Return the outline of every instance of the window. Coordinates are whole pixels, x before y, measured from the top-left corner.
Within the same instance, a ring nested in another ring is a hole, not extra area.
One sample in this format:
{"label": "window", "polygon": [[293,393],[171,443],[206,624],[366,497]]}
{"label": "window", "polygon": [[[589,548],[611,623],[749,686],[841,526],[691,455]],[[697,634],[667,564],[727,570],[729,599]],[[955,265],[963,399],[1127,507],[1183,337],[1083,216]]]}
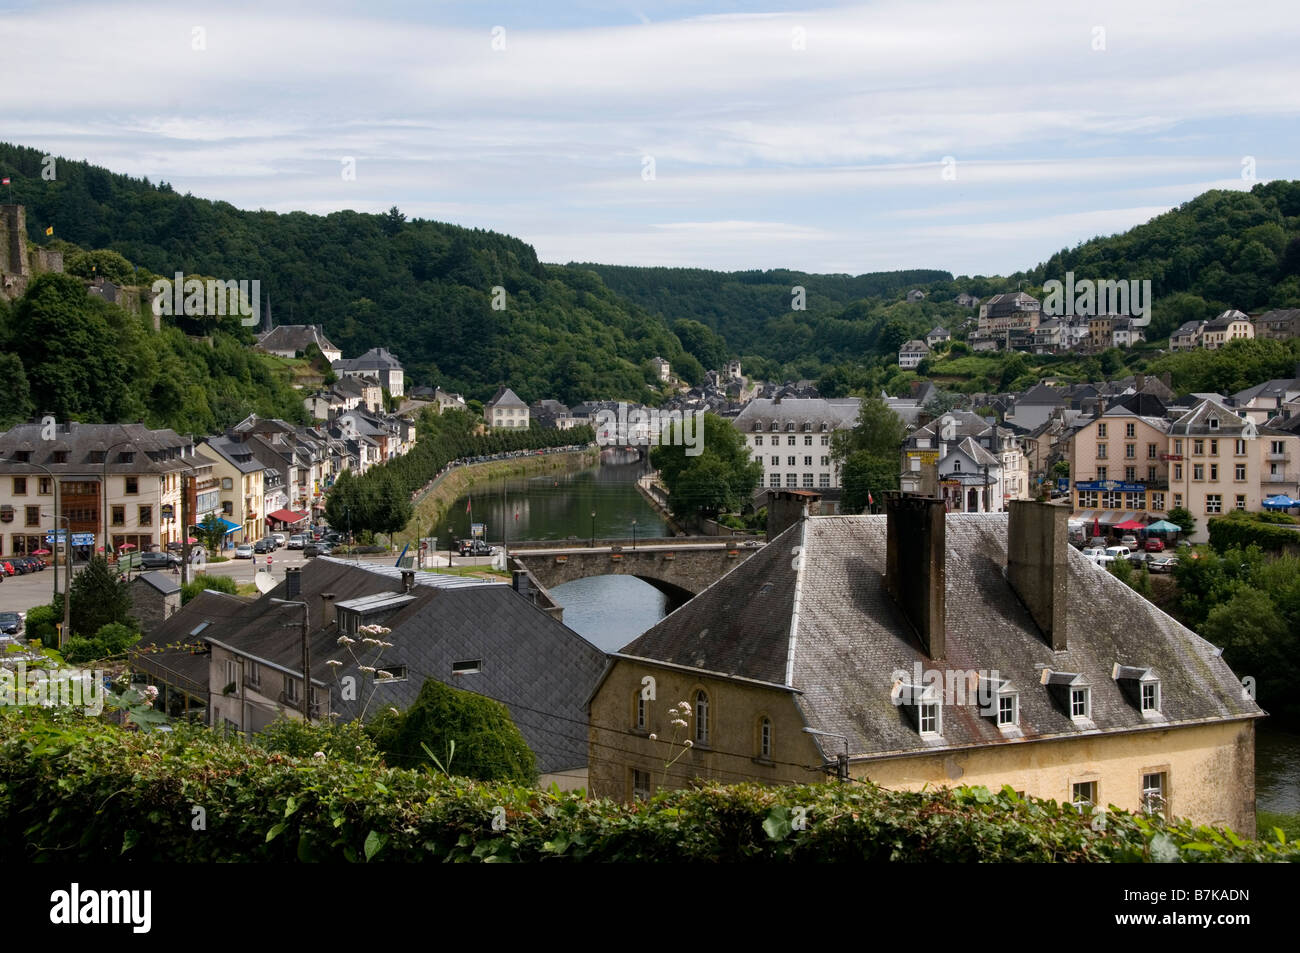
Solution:
{"label": "window", "polygon": [[818,483],[819,488],[830,488],[830,475],[826,473],[819,474]]}
{"label": "window", "polygon": [[1097,803],[1097,781],[1087,781],[1085,782],[1073,782],[1071,788],[1071,803],[1077,807],[1091,807]]}
{"label": "window", "polygon": [[227,477],[223,477],[221,480],[221,486],[222,490],[233,490],[233,478]]}
{"label": "window", "polygon": [[152,526],[152,506],[138,506],[138,526]]}
{"label": "window", "polygon": [[1071,703],[1071,718],[1076,719],[1090,719],[1090,689],[1086,688],[1073,688],[1070,695]]}
{"label": "window", "polygon": [[707,746],[709,738],[709,700],[704,690],[698,690],[695,696],[695,744]]}
{"label": "window", "polygon": [[809,435],[804,437],[804,446],[813,446],[813,439],[811,435]]}
{"label": "window", "polygon": [[[1280,440],[1271,440],[1269,454],[1281,456],[1284,452],[1284,442]],[[1242,449],[1237,452],[1244,454],[1244,450],[1245,440],[1239,440],[1238,443]],[[18,493],[17,488],[14,493]]]}
{"label": "window", "polygon": [[454,661],[452,667],[452,675],[476,674],[481,672],[482,664],[481,659]]}
{"label": "window", "polygon": [[1174,451],[1176,455],[1181,455],[1183,451],[1183,441],[1180,439],[1176,439],[1174,442],[1175,447]]}
{"label": "window", "polygon": [[31,527],[36,527],[40,525],[40,506],[25,506],[25,512],[26,526]]}
{"label": "window", "polygon": [[961,473],[961,460],[955,460],[953,466],[953,473]]}
{"label": "window", "polygon": [[406,680],[408,676],[408,670],[406,665],[386,665],[381,670],[387,672],[390,677],[384,678],[380,678],[376,672],[375,676],[375,681],[381,684],[397,681]]}
{"label": "window", "polygon": [[1175,493],[1173,496],[1173,508],[1183,508],[1183,495],[1180,493]]}
{"label": "window", "polygon": [[764,758],[770,758],[772,754],[772,724],[769,718],[765,717],[760,719],[759,728],[759,757]]}
{"label": "window", "polygon": [[796,464],[797,457],[793,455],[787,456],[787,466],[795,466]]}
{"label": "window", "polygon": [[780,474],[772,473],[769,478],[769,487],[780,487],[781,483],[781,479]]}
{"label": "window", "polygon": [[1143,811],[1148,814],[1164,813],[1165,807],[1166,776],[1164,772],[1156,772],[1152,773],[1144,773],[1142,781],[1142,803]]}
{"label": "window", "polygon": [[1098,443],[1097,447],[1096,459],[1107,459],[1107,444],[1103,443]]}
{"label": "window", "polygon": [[1204,481],[1204,464],[1193,464],[1193,480],[1198,481]]}
{"label": "window", "polygon": [[1219,425],[1219,421],[1217,418],[1211,417],[1208,422],[1209,429],[1218,429]]}
{"label": "window", "polygon": [[1246,481],[1246,464],[1236,464],[1234,470],[1234,479],[1237,481]]}
{"label": "window", "polygon": [[[1235,455],[1241,456],[1246,454],[1246,441],[1243,439],[1236,439],[1234,447],[1234,451]],[[1273,447],[1280,447],[1281,443],[1280,441],[1273,441]],[[1282,452],[1276,449],[1272,452]]]}
{"label": "window", "polygon": [[260,678],[260,668],[257,662],[248,661],[245,670],[245,683],[247,687],[260,687],[261,683]]}
{"label": "window", "polygon": [[646,700],[642,691],[638,688],[635,693],[635,727],[639,729],[646,729],[647,707]]}
{"label": "window", "polygon": [[1123,496],[1121,492],[1108,491],[1101,494],[1101,506],[1105,509],[1119,509],[1123,504]]}
{"label": "window", "polygon": [[1018,724],[1018,694],[1005,694],[998,697],[998,726]]}
{"label": "window", "polygon": [[1147,459],[1157,459],[1158,457],[1157,445],[1153,443],[1149,443],[1147,446]]}
{"label": "window", "polygon": [[830,465],[830,457],[827,455],[823,455],[821,458],[821,466],[825,467]]}
{"label": "window", "polygon": [[1125,424],[1126,431],[1125,432],[1127,438],[1135,438],[1135,424],[1131,422]]}
{"label": "window", "polygon": [[1213,439],[1209,441],[1210,445],[1210,455],[1217,456],[1218,454],[1218,439]]}
{"label": "window", "polygon": [[1103,423],[1098,424],[1098,429],[1097,436],[1100,438],[1107,438],[1107,425]]}
{"label": "window", "polygon": [[823,435],[821,438],[821,446],[829,446],[829,435]]}
{"label": "window", "polygon": [[1193,455],[1204,455],[1204,440],[1200,439],[1193,440]]}
{"label": "window", "polygon": [[786,476],[786,488],[797,488],[797,475],[793,473],[788,473]]}
{"label": "window", "polygon": [[1096,469],[1096,477],[1098,481],[1104,481],[1108,479],[1108,466],[1098,466]]}
{"label": "window", "polygon": [[787,446],[795,446],[797,437],[793,436],[787,436]]}
{"label": "window", "polygon": [[299,695],[297,680],[291,676],[285,675],[283,678],[283,690],[284,700],[289,703],[297,703]]}
{"label": "window", "polygon": [[1174,480],[1182,480],[1183,476],[1183,468],[1181,463],[1175,463],[1174,466]]}
{"label": "window", "polygon": [[1160,710],[1160,688],[1158,680],[1157,681],[1146,682],[1141,685],[1141,710],[1144,712],[1150,711],[1157,712]]}
{"label": "window", "polygon": [[931,734],[936,735],[940,733],[940,706],[936,703],[920,703],[918,707],[918,720],[919,730],[922,735]]}
{"label": "window", "polygon": [[763,436],[759,435],[754,437],[754,443],[755,447],[764,445],[764,440]]}
{"label": "window", "polygon": [[26,495],[27,491],[27,482],[25,477],[13,477],[13,495],[18,496]]}
{"label": "window", "polygon": [[1157,479],[1157,470],[1156,466],[1152,465],[1147,467],[1147,482],[1155,482]]}
{"label": "window", "polygon": [[1152,493],[1150,497],[1151,503],[1150,509],[1154,512],[1165,512],[1164,497],[1164,493]]}
{"label": "window", "polygon": [[810,455],[806,455],[804,458],[804,466],[812,466],[813,462],[813,457]]}
{"label": "window", "polygon": [[40,477],[38,480],[38,495],[52,495],[52,482],[50,478],[46,477]]}
{"label": "window", "polygon": [[651,777],[650,772],[634,768],[632,771],[632,797],[634,801],[643,801],[648,800],[651,795]]}
{"label": "window", "polygon": [[111,509],[111,524],[115,526],[125,526],[125,507],[120,505],[114,505]]}
{"label": "window", "polygon": [[1128,459],[1136,459],[1136,444],[1126,443],[1125,446],[1125,457]]}
{"label": "window", "polygon": [[814,475],[811,473],[804,473],[803,475],[802,484],[803,488],[812,488],[814,485]]}
{"label": "window", "polygon": [[1205,512],[1208,514],[1218,514],[1222,512],[1222,496],[1219,494],[1207,494],[1205,498]]}
{"label": "window", "polygon": [[1246,511],[1246,496],[1242,494],[1238,494],[1235,498],[1235,508],[1240,511]]}
{"label": "window", "polygon": [[129,495],[138,494],[139,490],[138,481],[138,477],[132,476],[128,476],[124,478],[124,492]]}
{"label": "window", "polygon": [[1209,464],[1209,478],[1211,482],[1216,482],[1218,479],[1218,464]]}
{"label": "window", "polygon": [[1124,478],[1126,482],[1132,483],[1136,482],[1136,468],[1132,466],[1125,466],[1125,476]]}
{"label": "window", "polygon": [[776,455],[771,455],[771,466],[780,466],[780,457]]}
{"label": "window", "polygon": [[1094,491],[1079,491],[1079,508],[1083,509],[1096,508],[1098,505],[1098,494]]}

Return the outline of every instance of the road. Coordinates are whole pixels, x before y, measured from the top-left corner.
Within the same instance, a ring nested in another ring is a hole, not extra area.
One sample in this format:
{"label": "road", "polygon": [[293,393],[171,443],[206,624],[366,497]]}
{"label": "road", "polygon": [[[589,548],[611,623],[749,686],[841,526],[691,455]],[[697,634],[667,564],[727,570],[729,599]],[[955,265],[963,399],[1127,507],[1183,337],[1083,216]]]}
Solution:
{"label": "road", "polygon": [[[5,578],[0,584],[0,611],[16,611],[25,612],[34,607],[49,604],[53,593],[54,569],[50,567],[41,572]],[[210,575],[222,575],[230,577],[240,584],[252,583],[254,572],[266,572],[266,555],[258,554],[256,567],[247,559],[208,564],[200,569]],[[278,578],[282,578],[285,567],[302,567],[306,561],[301,551],[282,548],[272,555],[271,570]],[[452,559],[452,566],[490,568],[491,557],[456,557]],[[396,554],[357,557],[357,562],[392,566],[396,560]],[[447,551],[437,553],[437,567],[445,567],[449,564]],[[435,562],[427,553],[422,567],[431,568]],[[59,566],[59,586],[63,587],[64,568]],[[167,573],[179,582],[180,575]],[[74,575],[80,568],[74,564]]]}

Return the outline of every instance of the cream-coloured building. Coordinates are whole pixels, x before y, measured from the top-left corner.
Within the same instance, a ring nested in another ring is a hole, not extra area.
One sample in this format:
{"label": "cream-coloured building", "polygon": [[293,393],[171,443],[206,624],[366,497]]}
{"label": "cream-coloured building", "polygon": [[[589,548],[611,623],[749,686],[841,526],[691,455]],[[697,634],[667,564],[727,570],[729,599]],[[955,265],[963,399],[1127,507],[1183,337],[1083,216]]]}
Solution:
{"label": "cream-coloured building", "polygon": [[223,435],[207,438],[203,444],[204,452],[215,461],[213,472],[219,482],[219,497],[222,517],[238,526],[233,532],[235,542],[254,542],[264,535],[266,509],[264,495],[265,465],[260,462],[246,443]]}
{"label": "cream-coloured building", "polygon": [[1169,432],[1169,504],[1171,508],[1185,508],[1197,519],[1196,531],[1190,538],[1198,543],[1208,540],[1207,520],[1234,510],[1257,512],[1261,507],[1261,449],[1257,425],[1252,419],[1242,417],[1212,398],[1206,398],[1172,423]]}
{"label": "cream-coloured building", "polygon": [[1107,525],[1122,522],[1127,514],[1163,516],[1172,505],[1169,498],[1168,421],[1163,418],[1143,416],[1124,406],[1115,406],[1084,422],[1069,438],[1067,459],[1070,464],[1072,504],[1077,517]]}
{"label": "cream-coloured building", "polygon": [[490,428],[516,428],[529,429],[530,414],[528,405],[517,396],[509,387],[501,386],[484,408],[485,421]]}
{"label": "cream-coloured building", "polygon": [[1244,339],[1253,339],[1255,335],[1254,325],[1246,314],[1235,310],[1228,310],[1205,324],[1201,331],[1201,346],[1207,349],[1218,349],[1233,340]]}
{"label": "cream-coloured building", "polygon": [[792,524],[761,551],[613,656],[589,703],[591,793],[628,800],[703,778],[727,782],[806,783],[840,771],[907,791],[975,783],[1096,809],[1148,810],[1254,834],[1254,724],[1263,713],[1212,645],[1173,620],[1110,574],[1099,571],[1067,544],[1067,507],[1014,500],[1009,514],[945,514],[940,500],[893,497],[886,516],[807,517]]}

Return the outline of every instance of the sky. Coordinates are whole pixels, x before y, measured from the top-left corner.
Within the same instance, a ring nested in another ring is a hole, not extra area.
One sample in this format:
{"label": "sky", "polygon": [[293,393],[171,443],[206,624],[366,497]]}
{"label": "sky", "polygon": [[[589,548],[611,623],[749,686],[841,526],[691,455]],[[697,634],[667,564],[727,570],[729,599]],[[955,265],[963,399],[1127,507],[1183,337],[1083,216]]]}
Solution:
{"label": "sky", "polygon": [[1126,230],[1213,188],[1246,189],[1263,180],[1300,178],[1300,3],[1284,2],[930,0],[804,5],[775,2],[440,2],[184,3],[0,0],[0,138],[250,209],[386,211],[512,234],[532,244],[543,261],[849,273],[933,267],[965,275],[1014,273],[1089,238]]}

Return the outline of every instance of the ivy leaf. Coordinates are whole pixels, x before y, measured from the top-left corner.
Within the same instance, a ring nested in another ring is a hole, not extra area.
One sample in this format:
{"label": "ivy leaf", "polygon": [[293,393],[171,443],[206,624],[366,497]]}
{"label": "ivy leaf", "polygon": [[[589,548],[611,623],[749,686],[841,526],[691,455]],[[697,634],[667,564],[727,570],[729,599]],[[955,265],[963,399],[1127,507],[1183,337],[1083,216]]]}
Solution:
{"label": "ivy leaf", "polygon": [[124,832],[121,854],[136,846],[140,838],[140,834],[139,830],[129,829]]}
{"label": "ivy leaf", "polygon": [[265,842],[268,843],[277,837],[286,829],[287,825],[283,822],[279,822],[271,827],[268,831],[265,838]]}
{"label": "ivy leaf", "polygon": [[387,835],[382,834],[372,829],[367,836],[364,843],[364,852],[365,858],[368,862],[383,849],[387,842]]}
{"label": "ivy leaf", "polygon": [[762,826],[769,839],[777,841],[783,840],[791,834],[792,828],[788,809],[783,806],[777,806],[770,809]]}

